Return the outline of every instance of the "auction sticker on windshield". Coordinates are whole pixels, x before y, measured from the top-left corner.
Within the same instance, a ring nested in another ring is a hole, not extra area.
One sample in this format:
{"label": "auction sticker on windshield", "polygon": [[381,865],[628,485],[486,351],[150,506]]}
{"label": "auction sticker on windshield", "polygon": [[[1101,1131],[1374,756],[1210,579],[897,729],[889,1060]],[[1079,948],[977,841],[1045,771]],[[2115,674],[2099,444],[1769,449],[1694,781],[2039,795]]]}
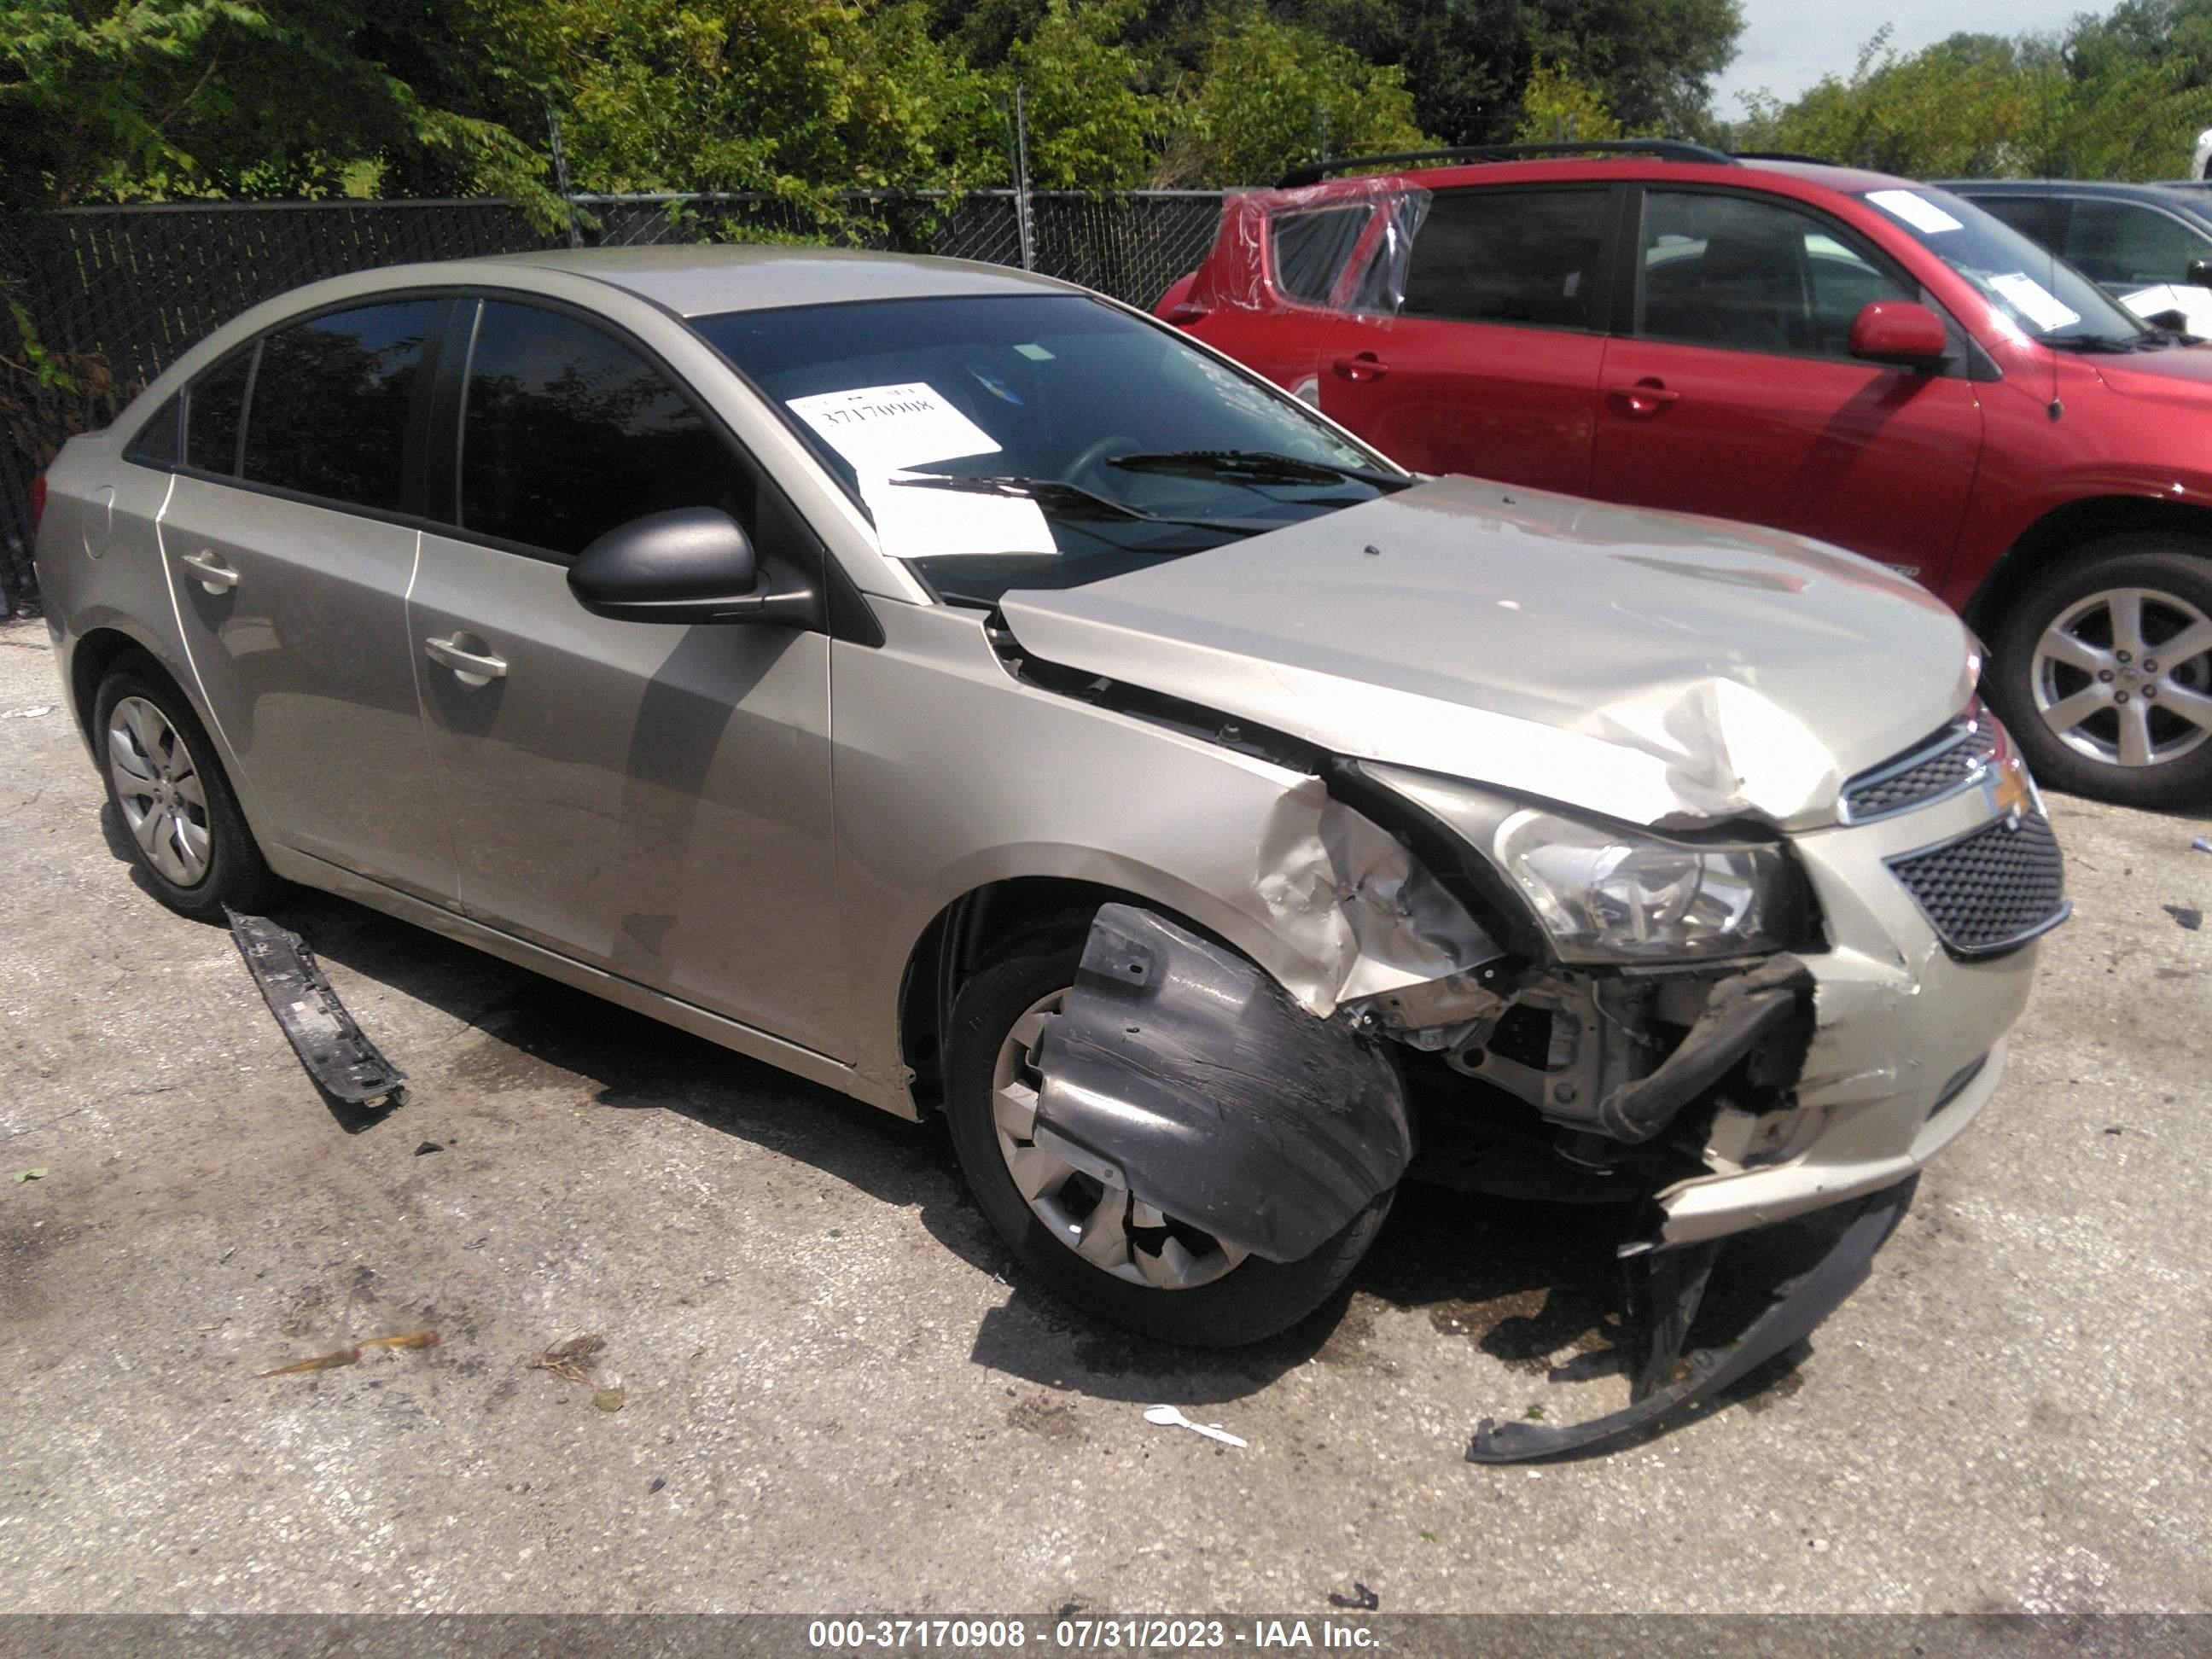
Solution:
{"label": "auction sticker on windshield", "polygon": [[1927,198],[1906,189],[1887,189],[1867,192],[1865,199],[1924,234],[1938,234],[1962,229],[1961,222]]}
{"label": "auction sticker on windshield", "polygon": [[1057,550],[1040,509],[1030,500],[899,486],[897,479],[936,463],[1000,453],[1001,446],[927,382],[863,387],[791,399],[787,406],[852,465],[886,554],[908,560],[963,554],[1053,553]]}

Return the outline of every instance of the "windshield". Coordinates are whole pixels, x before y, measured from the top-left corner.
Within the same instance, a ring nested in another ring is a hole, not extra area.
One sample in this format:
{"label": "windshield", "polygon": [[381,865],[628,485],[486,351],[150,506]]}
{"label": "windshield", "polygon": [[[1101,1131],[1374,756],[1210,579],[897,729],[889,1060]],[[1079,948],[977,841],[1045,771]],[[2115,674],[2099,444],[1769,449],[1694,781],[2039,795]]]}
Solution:
{"label": "windshield", "polygon": [[2021,331],[2035,340],[2058,346],[2133,343],[2146,337],[2145,327],[2082,273],[1984,210],[1949,193],[1922,188],[1887,187],[1863,192],[1863,198],[1890,217],[1972,284]]}
{"label": "windshield", "polygon": [[1068,588],[1361,502],[1408,481],[1386,460],[1331,432],[1289,397],[1213,360],[1167,330],[1079,295],[936,297],[742,312],[693,319],[690,325],[766,394],[872,515],[885,553],[908,560],[939,597],[957,603],[992,605],[1009,588]]}

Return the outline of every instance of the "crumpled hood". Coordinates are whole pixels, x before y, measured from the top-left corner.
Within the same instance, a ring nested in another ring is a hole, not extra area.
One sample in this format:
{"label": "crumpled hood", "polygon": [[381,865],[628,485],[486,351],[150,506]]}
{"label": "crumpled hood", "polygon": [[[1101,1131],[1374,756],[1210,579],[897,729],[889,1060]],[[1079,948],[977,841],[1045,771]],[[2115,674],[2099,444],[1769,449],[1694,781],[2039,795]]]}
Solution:
{"label": "crumpled hood", "polygon": [[1746,815],[1789,827],[1831,822],[1840,783],[1934,732],[1971,697],[1978,667],[1969,634],[1940,601],[1866,559],[1778,532],[1453,477],[1208,552],[1065,591],[1009,592],[1001,604],[1006,623],[1025,653],[1282,730],[1340,753],[1489,783],[1640,823],[1682,826]]}

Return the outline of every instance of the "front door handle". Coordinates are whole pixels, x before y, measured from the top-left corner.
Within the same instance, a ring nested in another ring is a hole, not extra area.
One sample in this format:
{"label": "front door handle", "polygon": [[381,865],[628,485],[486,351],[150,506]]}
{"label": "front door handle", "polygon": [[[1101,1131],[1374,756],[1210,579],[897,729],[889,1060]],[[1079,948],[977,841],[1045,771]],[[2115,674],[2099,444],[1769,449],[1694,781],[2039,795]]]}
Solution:
{"label": "front door handle", "polygon": [[1338,357],[1332,364],[1332,371],[1340,378],[1355,382],[1369,382],[1382,379],[1389,373],[1389,366],[1370,351],[1364,351],[1354,356]]}
{"label": "front door handle", "polygon": [[179,562],[186,568],[208,592],[214,595],[228,592],[238,585],[240,577],[235,570],[227,566],[211,549],[204,548],[191,554],[180,557]]}
{"label": "front door handle", "polygon": [[1608,395],[1621,405],[1627,415],[1645,417],[1656,415],[1680,399],[1680,392],[1668,388],[1657,377],[1646,377],[1632,385],[1616,385],[1607,388]]}
{"label": "front door handle", "polygon": [[463,684],[480,688],[507,675],[508,664],[491,651],[486,642],[471,634],[461,632],[447,638],[428,637],[424,641],[425,653],[434,661],[451,670]]}

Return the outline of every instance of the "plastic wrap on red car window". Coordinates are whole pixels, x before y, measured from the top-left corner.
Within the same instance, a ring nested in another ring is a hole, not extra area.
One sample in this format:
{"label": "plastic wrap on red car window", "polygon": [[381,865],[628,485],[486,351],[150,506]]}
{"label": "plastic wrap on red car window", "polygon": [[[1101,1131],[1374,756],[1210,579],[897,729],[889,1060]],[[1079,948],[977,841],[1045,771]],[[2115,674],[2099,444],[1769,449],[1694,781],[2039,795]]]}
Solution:
{"label": "plastic wrap on red car window", "polygon": [[1310,307],[1365,314],[1395,315],[1401,305],[1412,243],[1431,200],[1431,192],[1395,177],[1339,180],[1292,189],[1255,190],[1228,197],[1212,253],[1197,275],[1189,300],[1208,309],[1273,311],[1290,307]]}

